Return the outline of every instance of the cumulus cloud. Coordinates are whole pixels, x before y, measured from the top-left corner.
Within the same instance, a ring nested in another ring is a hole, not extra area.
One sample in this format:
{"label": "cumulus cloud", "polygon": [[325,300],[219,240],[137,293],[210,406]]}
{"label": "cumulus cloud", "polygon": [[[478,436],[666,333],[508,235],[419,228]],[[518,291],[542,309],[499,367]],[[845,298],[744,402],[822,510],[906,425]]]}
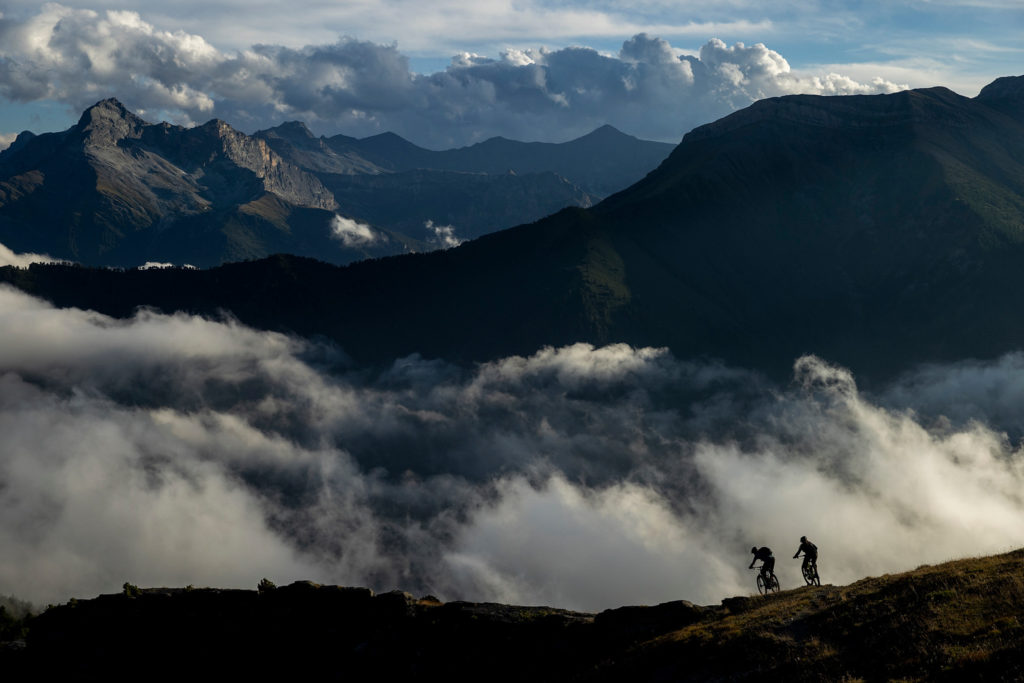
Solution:
{"label": "cumulus cloud", "polygon": [[[445,599],[499,600],[590,609],[684,598],[705,603],[754,590],[748,551],[754,544],[774,547],[784,588],[799,584],[799,563],[785,559],[805,533],[820,546],[822,579],[837,583],[959,556],[1004,550],[1017,543],[1024,518],[1024,454],[1003,430],[1018,418],[1009,407],[1024,376],[1021,358],[922,369],[872,397],[863,396],[849,372],[813,357],[798,359],[791,386],[775,387],[754,373],[705,362],[684,362],[663,349],[577,344],[465,368],[412,355],[383,370],[354,367],[338,348],[220,321],[142,311],[127,321],[52,305],[2,287],[0,305],[5,344],[0,345],[0,508],[0,592],[45,602],[115,590],[127,579],[137,584],[249,586],[266,575],[278,582],[305,579],[436,594]],[[971,409],[959,405],[966,387]]]}
{"label": "cumulus cloud", "polygon": [[30,253],[16,253],[4,245],[0,243],[0,266],[14,266],[20,268],[26,268],[33,263],[47,263],[56,260],[46,255]]}
{"label": "cumulus cloud", "polygon": [[374,231],[369,225],[346,217],[335,215],[332,219],[330,224],[331,236],[341,241],[347,247],[358,247],[367,246],[386,239],[383,235]]}
{"label": "cumulus cloud", "polygon": [[396,47],[351,38],[299,48],[261,44],[234,52],[221,51],[199,34],[159,30],[134,11],[85,11],[50,2],[25,19],[0,19],[0,95],[14,101],[57,100],[79,110],[106,96],[116,96],[143,115],[188,124],[218,116],[247,131],[272,126],[285,119],[305,119],[316,132],[368,135],[390,130],[429,147],[452,147],[499,135],[520,139],[567,140],[607,123],[638,136],[677,142],[688,129],[722,116],[761,97],[794,93],[838,94],[893,91],[898,85],[878,79],[865,83],[836,73],[795,75],[782,55],[762,45],[727,45],[715,38],[692,57],[662,39],[641,33],[626,41],[615,56],[584,47],[524,49],[510,48],[497,57],[459,54],[444,71],[423,75],[411,72],[408,58]]}

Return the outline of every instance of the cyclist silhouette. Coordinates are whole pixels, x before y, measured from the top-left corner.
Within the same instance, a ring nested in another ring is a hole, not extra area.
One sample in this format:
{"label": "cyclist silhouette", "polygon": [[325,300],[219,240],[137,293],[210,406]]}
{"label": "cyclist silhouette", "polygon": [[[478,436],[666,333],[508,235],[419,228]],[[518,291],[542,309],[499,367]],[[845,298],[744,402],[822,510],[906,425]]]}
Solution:
{"label": "cyclist silhouette", "polygon": [[770,548],[766,547],[759,548],[755,546],[750,550],[754,557],[750,564],[749,568],[753,570],[755,561],[761,560],[762,564],[760,568],[762,576],[766,578],[774,572],[775,559]]}
{"label": "cyclist silhouette", "polygon": [[820,580],[818,576],[816,565],[818,553],[817,546],[808,540],[806,536],[801,536],[800,541],[800,545],[796,553],[793,557],[795,559],[800,556],[801,551],[804,555],[801,570],[805,580],[809,585],[812,584],[820,585]]}

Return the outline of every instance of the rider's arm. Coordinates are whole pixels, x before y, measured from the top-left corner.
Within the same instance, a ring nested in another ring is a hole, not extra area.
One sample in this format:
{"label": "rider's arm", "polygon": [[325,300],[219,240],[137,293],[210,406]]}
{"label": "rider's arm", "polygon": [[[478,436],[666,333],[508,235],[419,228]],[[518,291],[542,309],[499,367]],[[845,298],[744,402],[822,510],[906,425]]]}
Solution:
{"label": "rider's arm", "polygon": [[754,563],[756,562],[756,557],[750,564],[748,568],[751,569],[755,568],[754,567]]}

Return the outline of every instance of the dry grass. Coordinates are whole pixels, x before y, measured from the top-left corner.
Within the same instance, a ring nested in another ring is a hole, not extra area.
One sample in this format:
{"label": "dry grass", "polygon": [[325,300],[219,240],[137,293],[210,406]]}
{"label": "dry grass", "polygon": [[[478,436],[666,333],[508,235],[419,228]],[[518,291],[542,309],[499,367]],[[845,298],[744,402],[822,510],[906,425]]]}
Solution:
{"label": "dry grass", "polygon": [[906,573],[864,579],[848,586],[805,587],[762,598],[732,601],[715,616],[640,644],[622,666],[641,672],[689,679],[743,677],[766,671],[795,680],[1021,680],[1024,673],[1024,549],[1002,555],[958,560],[935,566],[923,566]]}

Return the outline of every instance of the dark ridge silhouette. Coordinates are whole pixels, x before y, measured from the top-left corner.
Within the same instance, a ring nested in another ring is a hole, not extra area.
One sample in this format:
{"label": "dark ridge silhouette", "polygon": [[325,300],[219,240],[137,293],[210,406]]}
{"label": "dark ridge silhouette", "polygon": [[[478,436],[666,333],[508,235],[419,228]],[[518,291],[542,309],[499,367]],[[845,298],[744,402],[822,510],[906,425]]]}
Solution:
{"label": "dark ridge silhouette", "polygon": [[122,593],[70,601],[10,626],[0,644],[0,665],[9,676],[43,672],[91,679],[136,677],[142,672],[161,677],[204,676],[375,679],[644,681],[797,680],[1019,680],[1024,674],[1024,631],[1018,619],[1024,604],[1020,570],[1024,550],[1002,555],[954,561],[898,574],[865,579],[846,586],[800,587],[771,595],[725,598],[720,605],[700,606],[681,600],[654,606],[630,606],[589,614],[548,607],[525,607],[492,603],[444,602],[397,591],[376,595],[368,589],[324,586],[305,581],[278,588],[265,579],[258,590],[224,590],[208,588],[139,588],[126,582]]}

